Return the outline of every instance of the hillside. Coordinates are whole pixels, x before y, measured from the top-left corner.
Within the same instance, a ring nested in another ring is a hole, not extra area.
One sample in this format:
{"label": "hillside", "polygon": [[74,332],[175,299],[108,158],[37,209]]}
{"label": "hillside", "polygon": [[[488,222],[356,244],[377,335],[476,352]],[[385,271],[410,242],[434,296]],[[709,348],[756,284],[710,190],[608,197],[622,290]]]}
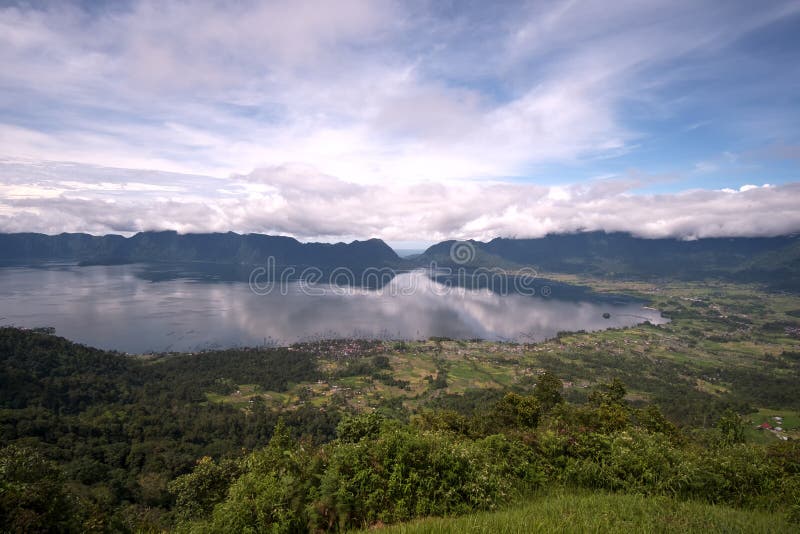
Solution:
{"label": "hillside", "polygon": [[[487,242],[467,241],[470,252],[465,267],[495,267],[532,266],[545,276],[549,273],[564,273],[623,278],[655,279],[660,277],[685,280],[722,279],[745,282],[759,282],[786,289],[800,290],[800,236],[788,236],[761,238],[711,238],[691,240],[638,238],[626,233],[583,232],[585,233],[551,235],[536,239],[515,239],[497,238]],[[457,267],[461,265],[450,257],[451,250],[458,242],[446,241],[432,246],[420,257],[415,259],[420,265],[434,261],[439,265]]]}
{"label": "hillside", "polygon": [[[621,510],[646,526],[652,513],[683,528],[759,530],[770,513],[775,526],[795,517],[800,495],[800,405],[795,390],[800,379],[797,298],[743,285],[658,284],[581,280],[601,291],[632,292],[669,314],[671,323],[589,333],[565,333],[543,343],[518,344],[438,339],[403,342],[329,340],[284,347],[130,356],[88,348],[48,334],[9,328],[0,329],[0,486],[0,529],[82,531],[208,531],[349,529],[408,521],[416,518],[500,510],[538,495],[556,496],[493,515],[467,515],[452,526],[507,524],[512,532],[532,514],[555,517],[571,506],[577,526],[600,513],[607,523]],[[398,528],[450,528],[441,519]],[[758,430],[778,418],[783,429]]]}
{"label": "hillside", "polygon": [[302,243],[291,237],[250,234],[242,235],[231,232],[223,234],[179,234],[173,231],[158,232],[140,232],[128,238],[117,235],[95,236],[84,234],[63,234],[52,236],[41,234],[0,234],[0,261],[18,261],[33,262],[63,260],[87,263],[176,262],[201,262],[254,265],[264,265],[268,257],[273,257],[277,266],[312,266],[324,269],[339,267],[359,268],[395,265],[402,262],[396,253],[381,240],[354,241],[350,243]]}

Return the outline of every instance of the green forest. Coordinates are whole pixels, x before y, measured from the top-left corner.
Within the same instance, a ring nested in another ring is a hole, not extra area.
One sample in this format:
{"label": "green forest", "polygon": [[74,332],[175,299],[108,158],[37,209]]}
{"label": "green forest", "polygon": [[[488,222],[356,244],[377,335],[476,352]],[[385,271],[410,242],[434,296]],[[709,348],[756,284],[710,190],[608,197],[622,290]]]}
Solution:
{"label": "green forest", "polygon": [[[625,291],[647,299],[671,318],[670,323],[588,333],[564,333],[547,342],[524,344],[436,338],[412,342],[336,340],[301,343],[293,346],[131,356],[85,347],[43,331],[0,328],[0,530],[34,532],[284,532],[368,529],[396,524],[404,531],[456,531],[493,523],[521,530],[530,516],[555,517],[575,504],[575,519],[590,529],[597,514],[620,517],[619,530],[632,527],[624,517],[658,517],[688,530],[730,524],[728,531],[799,528],[800,514],[800,341],[797,336],[797,298],[744,286],[619,284],[587,281],[599,291]],[[681,523],[689,513],[697,523]]]}

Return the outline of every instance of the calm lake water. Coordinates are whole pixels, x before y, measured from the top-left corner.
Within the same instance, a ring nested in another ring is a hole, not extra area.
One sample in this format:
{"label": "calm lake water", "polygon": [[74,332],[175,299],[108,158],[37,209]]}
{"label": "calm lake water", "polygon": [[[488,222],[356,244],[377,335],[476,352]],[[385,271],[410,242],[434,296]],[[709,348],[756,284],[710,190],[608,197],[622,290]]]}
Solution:
{"label": "calm lake water", "polygon": [[218,281],[213,276],[189,277],[152,277],[153,268],[144,265],[98,266],[50,265],[46,267],[0,267],[0,324],[27,327],[54,326],[58,335],[96,347],[135,353],[159,351],[190,351],[210,348],[285,343],[324,337],[351,337],[397,339],[422,339],[434,336],[469,339],[532,341],[546,339],[561,331],[594,330],[633,325],[648,320],[656,325],[665,322],[658,311],[644,308],[641,302],[570,292],[567,287],[549,286],[550,297],[495,293],[486,289],[466,289],[435,282],[424,271],[401,274],[380,290],[334,288],[330,286],[305,287],[296,282],[288,283],[267,294],[256,294],[246,282]]}

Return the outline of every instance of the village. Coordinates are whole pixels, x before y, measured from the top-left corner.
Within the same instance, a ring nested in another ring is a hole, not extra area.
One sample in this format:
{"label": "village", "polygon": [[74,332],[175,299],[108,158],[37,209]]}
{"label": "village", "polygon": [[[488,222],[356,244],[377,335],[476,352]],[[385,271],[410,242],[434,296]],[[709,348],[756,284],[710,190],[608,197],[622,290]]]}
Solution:
{"label": "village", "polygon": [[313,381],[296,383],[286,392],[263,391],[256,385],[239,385],[232,396],[209,395],[209,400],[232,403],[246,410],[258,402],[285,411],[311,405],[323,410],[329,406],[346,407],[358,411],[372,411],[395,405],[412,412],[428,405],[478,391],[528,390],[543,372],[553,373],[562,381],[565,398],[580,403],[597,384],[618,376],[628,387],[627,399],[634,407],[655,401],[680,424],[707,426],[714,416],[704,406],[733,401],[749,405],[750,413],[741,412],[747,424],[749,438],[758,441],[800,439],[800,406],[796,404],[795,362],[800,349],[794,330],[773,328],[772,324],[798,324],[794,315],[783,313],[794,301],[783,295],[759,293],[737,286],[735,292],[712,286],[673,287],[605,282],[600,291],[617,292],[626,289],[634,294],[648,295],[648,305],[660,310],[672,320],[664,325],[642,324],[632,327],[589,332],[561,332],[554,338],[540,342],[500,342],[438,338],[423,340],[316,340],[291,346],[289,350],[314,354],[321,377]]}

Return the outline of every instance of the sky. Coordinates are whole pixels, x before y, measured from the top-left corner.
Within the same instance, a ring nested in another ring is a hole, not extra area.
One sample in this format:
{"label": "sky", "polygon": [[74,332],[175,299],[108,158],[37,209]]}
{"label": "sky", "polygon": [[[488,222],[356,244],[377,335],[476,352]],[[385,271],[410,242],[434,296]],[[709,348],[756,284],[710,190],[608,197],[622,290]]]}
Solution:
{"label": "sky", "polygon": [[63,1],[0,2],[0,231],[119,233],[166,229],[183,232],[230,231],[290,235],[305,241],[336,241],[379,237],[399,247],[415,247],[450,238],[537,237],[548,233],[590,230],[627,231],[645,237],[761,236],[797,233],[800,223],[800,1],[607,0],[510,2],[352,0],[324,1]]}

